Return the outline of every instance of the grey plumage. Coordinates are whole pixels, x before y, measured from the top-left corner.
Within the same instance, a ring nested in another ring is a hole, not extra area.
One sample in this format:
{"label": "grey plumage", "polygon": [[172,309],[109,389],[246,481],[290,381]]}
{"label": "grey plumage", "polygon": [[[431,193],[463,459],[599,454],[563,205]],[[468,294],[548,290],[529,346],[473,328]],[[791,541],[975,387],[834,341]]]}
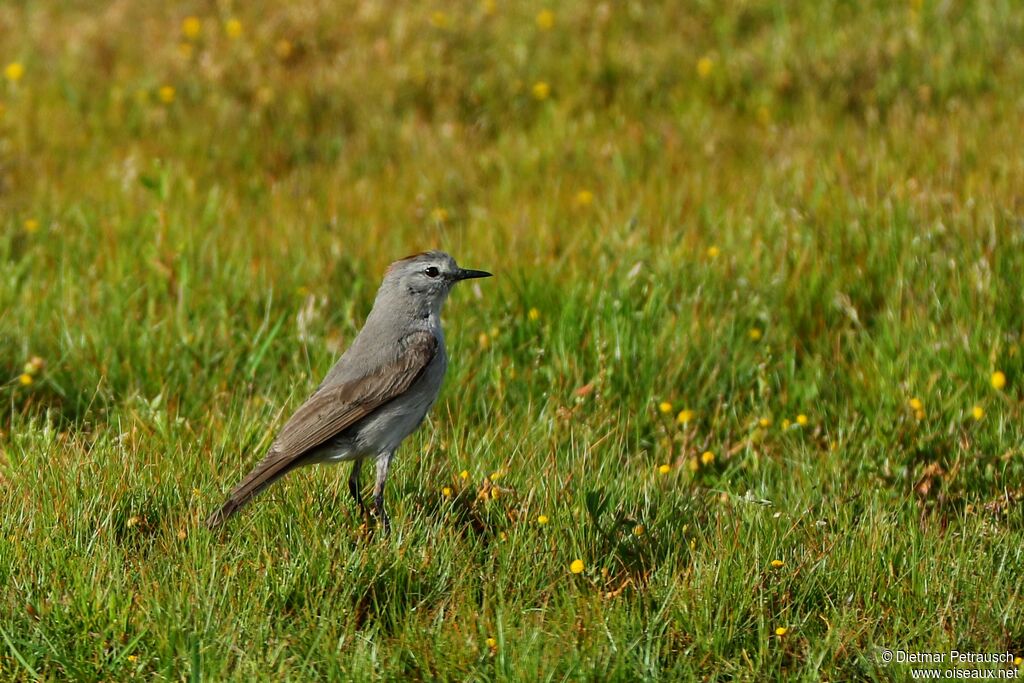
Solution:
{"label": "grey plumage", "polygon": [[270,484],[297,467],[319,463],[354,462],[348,488],[359,507],[364,507],[358,483],[363,458],[375,458],[376,472],[373,502],[386,530],[390,524],[383,504],[383,493],[391,460],[400,443],[419,426],[437,397],[448,364],[440,318],[441,308],[452,286],[460,280],[491,275],[483,271],[461,269],[449,255],[433,250],[394,262],[388,269],[363,328],[317,389],[285,424],[262,461],[232,490],[225,504],[206,520],[210,529],[220,525]]}

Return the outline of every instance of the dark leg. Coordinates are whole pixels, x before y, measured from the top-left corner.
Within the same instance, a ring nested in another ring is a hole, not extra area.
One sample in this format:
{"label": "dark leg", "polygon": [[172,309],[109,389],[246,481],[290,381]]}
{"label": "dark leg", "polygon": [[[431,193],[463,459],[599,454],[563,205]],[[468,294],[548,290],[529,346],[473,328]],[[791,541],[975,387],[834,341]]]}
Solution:
{"label": "dark leg", "polygon": [[379,455],[376,461],[376,476],[374,490],[374,500],[376,511],[381,521],[385,534],[390,533],[390,522],[384,506],[384,491],[389,468],[394,452],[387,452]]}
{"label": "dark leg", "polygon": [[349,485],[349,490],[354,501],[360,509],[360,513],[365,517],[367,512],[362,497],[360,487],[360,479],[362,460],[363,459],[359,458],[354,460],[350,476],[348,481]]}

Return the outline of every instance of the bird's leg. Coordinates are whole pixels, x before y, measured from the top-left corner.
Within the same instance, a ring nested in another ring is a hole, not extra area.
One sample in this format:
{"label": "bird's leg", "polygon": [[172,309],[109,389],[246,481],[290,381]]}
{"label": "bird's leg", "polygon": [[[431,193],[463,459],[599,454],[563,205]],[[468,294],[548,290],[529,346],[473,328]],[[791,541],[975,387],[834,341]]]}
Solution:
{"label": "bird's leg", "polygon": [[385,534],[390,533],[390,522],[384,506],[384,491],[389,468],[394,452],[391,451],[378,455],[376,462],[376,476],[374,490],[374,501],[376,512],[380,518]]}
{"label": "bird's leg", "polygon": [[348,482],[349,486],[349,490],[355,503],[359,507],[361,515],[365,518],[367,511],[361,494],[360,485],[360,479],[362,459],[358,458],[353,461],[352,468]]}

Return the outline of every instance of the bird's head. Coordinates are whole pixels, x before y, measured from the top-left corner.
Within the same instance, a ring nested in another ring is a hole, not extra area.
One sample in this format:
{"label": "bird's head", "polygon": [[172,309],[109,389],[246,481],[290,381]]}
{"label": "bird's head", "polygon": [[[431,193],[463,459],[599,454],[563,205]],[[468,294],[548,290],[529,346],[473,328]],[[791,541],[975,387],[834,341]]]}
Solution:
{"label": "bird's head", "polygon": [[387,270],[381,290],[408,296],[426,305],[430,311],[437,313],[455,283],[468,279],[490,277],[491,273],[484,271],[461,268],[449,254],[439,251],[428,251],[402,259],[391,264]]}

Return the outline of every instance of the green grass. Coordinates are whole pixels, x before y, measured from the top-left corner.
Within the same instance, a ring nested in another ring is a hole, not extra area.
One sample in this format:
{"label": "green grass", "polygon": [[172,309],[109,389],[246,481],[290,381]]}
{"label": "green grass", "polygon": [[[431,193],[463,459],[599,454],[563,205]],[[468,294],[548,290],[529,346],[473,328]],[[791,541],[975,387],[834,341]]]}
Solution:
{"label": "green grass", "polygon": [[[544,5],[333,3],[189,3],[171,10],[156,3],[16,2],[0,5],[0,65],[22,64],[21,79],[0,81],[0,678],[7,680],[235,679],[474,680],[902,680],[910,670],[881,662],[881,650],[1024,652],[1024,328],[1021,130],[1024,14],[1015,3],[747,2],[557,3],[550,31],[535,20]],[[400,450],[388,489],[393,536],[366,535],[346,492],[347,469],[309,469],[292,474],[215,536],[201,525],[359,329],[387,262],[431,246],[498,277],[456,290],[444,312],[452,362],[444,391],[428,422]],[[187,41],[180,27],[189,14],[202,19],[200,36]],[[18,378],[34,355],[46,362],[26,386]],[[232,41],[222,27],[236,15],[243,34]]]}

